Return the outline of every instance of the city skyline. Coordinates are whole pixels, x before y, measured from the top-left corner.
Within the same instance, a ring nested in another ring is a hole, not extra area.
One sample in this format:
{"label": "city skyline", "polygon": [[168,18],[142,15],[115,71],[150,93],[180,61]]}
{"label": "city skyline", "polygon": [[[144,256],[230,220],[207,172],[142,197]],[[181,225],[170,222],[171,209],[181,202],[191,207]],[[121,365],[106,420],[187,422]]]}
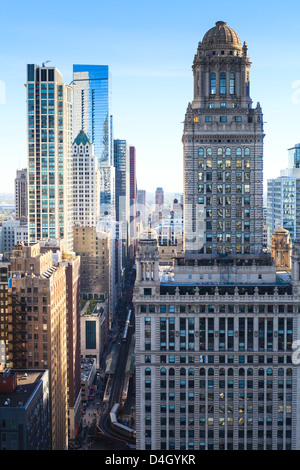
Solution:
{"label": "city skyline", "polygon": [[[97,65],[109,65],[112,77],[112,114],[114,118],[114,139],[125,139],[137,149],[137,188],[153,191],[160,185],[167,191],[182,192],[182,158],[183,152],[181,138],[187,97],[191,100],[191,62],[196,50],[195,45],[202,40],[203,33],[218,20],[225,20],[230,27],[238,29],[242,41],[247,39],[250,59],[254,63],[251,74],[251,94],[254,106],[260,99],[263,108],[265,125],[264,190],[268,178],[279,176],[280,169],[287,167],[288,149],[298,143],[298,125],[300,68],[298,59],[300,50],[296,26],[299,7],[293,0],[288,11],[282,8],[267,2],[262,6],[255,1],[247,11],[247,15],[239,9],[233,8],[231,12],[217,0],[213,13],[192,0],[187,10],[178,2],[164,2],[162,6],[156,2],[142,7],[134,0],[124,5],[119,1],[114,1],[109,4],[90,3],[96,13],[86,27],[85,34],[80,36],[80,41],[74,41],[77,24],[78,2],[72,3],[72,10],[65,5],[55,20],[56,28],[60,28],[67,19],[63,33],[56,39],[49,35],[57,9],[55,0],[52,8],[43,19],[43,31],[39,28],[40,14],[33,6],[29,17],[25,7],[19,2],[18,13],[13,12],[10,6],[4,7],[7,20],[2,29],[2,41],[5,50],[2,54],[2,63],[6,64],[1,77],[1,123],[4,158],[6,165],[1,177],[2,192],[12,192],[16,170],[26,166],[26,95],[24,87],[27,63],[41,63],[51,59],[47,65],[58,68],[64,77],[65,83],[71,83],[74,63],[89,63]],[[104,26],[99,22],[97,12],[101,11],[108,20]],[[166,177],[157,176],[154,169],[159,165]],[[34,40],[39,31],[44,32],[39,41]],[[30,31],[34,20],[34,37]],[[12,139],[15,133],[19,136],[16,142]],[[252,21],[254,28],[248,28]]]}
{"label": "city skyline", "polygon": [[[186,6],[170,0],[142,5],[135,0],[106,2],[91,0],[84,9],[78,1],[59,3],[55,0],[43,11],[35,0],[26,8],[17,0],[21,8],[5,7],[7,42],[3,47],[0,92],[3,168],[0,191],[10,193],[15,189],[15,200],[25,202],[27,213],[10,218],[2,207],[0,237],[0,449],[105,450],[165,451],[232,450],[300,450],[299,376],[300,312],[300,240],[298,236],[297,204],[300,200],[300,144],[298,120],[300,105],[300,44],[297,33],[299,6],[292,0],[287,11],[277,5],[255,1],[242,11],[236,0],[228,6],[217,0],[211,9],[193,0]],[[32,409],[22,418],[25,402],[19,401],[31,369],[49,371],[43,395],[31,391]],[[20,169],[26,173],[27,193],[21,197]],[[38,399],[46,404],[39,422],[34,416],[39,413]],[[48,427],[49,442],[41,431]],[[21,413],[13,413],[17,403]]]}

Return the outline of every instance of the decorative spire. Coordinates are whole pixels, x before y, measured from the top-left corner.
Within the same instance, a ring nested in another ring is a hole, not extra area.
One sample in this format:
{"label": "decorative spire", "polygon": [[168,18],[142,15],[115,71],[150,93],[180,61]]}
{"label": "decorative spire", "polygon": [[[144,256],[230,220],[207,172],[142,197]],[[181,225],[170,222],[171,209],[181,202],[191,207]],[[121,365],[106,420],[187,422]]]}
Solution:
{"label": "decorative spire", "polygon": [[74,140],[73,142],[73,146],[75,144],[79,145],[81,144],[85,145],[87,144],[91,145],[91,143],[86,133],[85,134],[83,130],[82,129]]}

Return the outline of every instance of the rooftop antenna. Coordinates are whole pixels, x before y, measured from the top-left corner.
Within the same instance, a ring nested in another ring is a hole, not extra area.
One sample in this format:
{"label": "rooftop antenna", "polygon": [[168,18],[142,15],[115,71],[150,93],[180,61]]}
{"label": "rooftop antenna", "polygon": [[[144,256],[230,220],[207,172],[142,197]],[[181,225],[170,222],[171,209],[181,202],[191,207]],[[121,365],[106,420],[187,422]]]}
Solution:
{"label": "rooftop antenna", "polygon": [[45,64],[52,61],[48,60],[42,63],[42,67],[45,67]]}

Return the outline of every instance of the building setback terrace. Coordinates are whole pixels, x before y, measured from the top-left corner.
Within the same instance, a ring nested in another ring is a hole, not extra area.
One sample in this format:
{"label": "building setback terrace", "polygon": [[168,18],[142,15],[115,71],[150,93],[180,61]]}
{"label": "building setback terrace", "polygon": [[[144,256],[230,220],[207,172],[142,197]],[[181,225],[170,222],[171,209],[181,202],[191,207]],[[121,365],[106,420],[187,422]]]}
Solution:
{"label": "building setback terrace", "polygon": [[292,284],[266,284],[255,286],[257,285],[238,285],[234,284],[232,285],[226,284],[210,285],[196,284],[192,285],[188,284],[181,284],[161,283],[160,288],[160,295],[165,296],[177,296],[175,295],[184,296],[188,295],[191,296],[235,296],[259,296],[292,296],[293,293]]}

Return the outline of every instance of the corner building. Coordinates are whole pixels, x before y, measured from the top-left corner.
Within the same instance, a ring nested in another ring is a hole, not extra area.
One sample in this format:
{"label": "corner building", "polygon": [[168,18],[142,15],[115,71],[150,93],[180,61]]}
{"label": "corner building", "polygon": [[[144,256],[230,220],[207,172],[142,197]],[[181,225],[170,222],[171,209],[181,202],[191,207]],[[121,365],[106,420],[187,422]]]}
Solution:
{"label": "corner building", "polygon": [[199,43],[193,64],[194,86],[193,102],[188,104],[184,124],[184,131],[182,140],[184,149],[184,212],[185,250],[194,252],[210,254],[247,253],[256,254],[262,252],[263,198],[263,115],[259,103],[253,109],[250,94],[250,69],[251,65],[246,42],[242,46],[238,34],[227,26],[225,22],[219,20],[214,28],[210,29]]}
{"label": "corner building", "polygon": [[136,264],[137,272],[133,295],[136,331],[136,432],[138,449],[161,450],[277,450],[300,449],[299,376],[298,354],[292,344],[299,339],[300,240],[294,242],[290,277],[280,275],[270,254],[263,253],[262,174],[263,133],[261,108],[252,109],[249,94],[249,74],[250,64],[246,44],[242,47],[238,35],[223,22],[218,22],[203,38],[194,61],[195,91],[193,103],[188,106],[183,135],[184,157],[184,222],[185,250],[183,255],[175,257],[167,279],[163,275],[160,264],[157,236],[153,230],[147,229],[141,236],[137,247]]}

